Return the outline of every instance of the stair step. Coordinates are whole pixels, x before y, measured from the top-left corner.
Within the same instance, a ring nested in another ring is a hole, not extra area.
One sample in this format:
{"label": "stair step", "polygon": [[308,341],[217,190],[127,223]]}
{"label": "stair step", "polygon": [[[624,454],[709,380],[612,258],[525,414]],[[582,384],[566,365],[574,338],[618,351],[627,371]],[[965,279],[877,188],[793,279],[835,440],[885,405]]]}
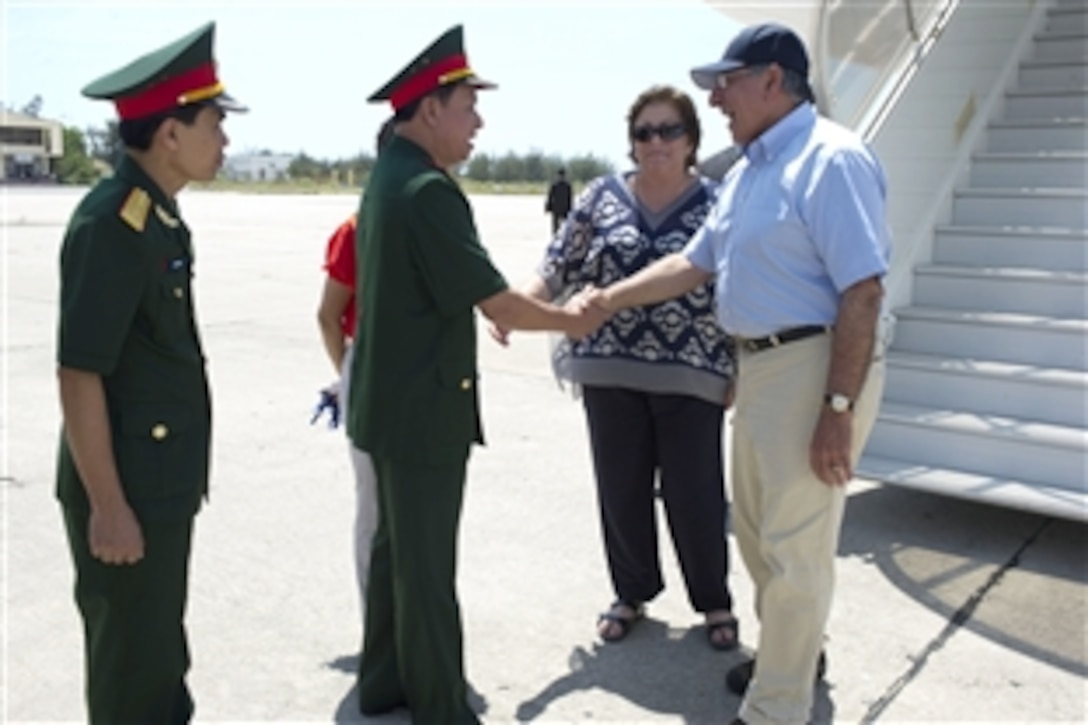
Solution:
{"label": "stair step", "polygon": [[1069,187],[1082,189],[1088,187],[1088,151],[1037,151],[1033,152],[986,152],[973,155],[970,177],[972,187],[979,188]]}
{"label": "stair step", "polygon": [[953,220],[956,225],[982,226],[990,224],[1080,230],[1088,229],[1088,191],[1068,189],[986,189],[966,188],[954,191],[953,206]]}
{"label": "stair step", "polygon": [[1070,119],[1029,119],[1003,120],[990,123],[987,132],[987,144],[990,151],[998,152],[1057,151],[1088,151],[1088,121],[1082,117]]}
{"label": "stair step", "polygon": [[[1054,28],[1048,28],[1041,32],[1035,35],[1036,41],[1040,40],[1075,39],[1081,39],[1088,44],[1088,30],[1076,27],[1074,23],[1062,23],[1058,22]],[[1068,9],[1067,13],[1059,13],[1059,15],[1065,15],[1067,20],[1070,16],[1075,17],[1078,13],[1071,11],[1074,9]]]}
{"label": "stair step", "polygon": [[1061,231],[1026,228],[940,226],[935,229],[934,261],[941,264],[978,265],[987,264],[996,266],[1033,267],[1062,271],[1088,272],[1088,231]]}
{"label": "stair step", "polygon": [[1009,119],[1026,118],[1048,118],[1085,117],[1088,113],[1088,88],[1081,86],[1064,88],[1030,88],[1007,91],[1005,95],[1004,116]]}
{"label": "stair step", "polygon": [[1088,273],[1020,267],[938,265],[921,265],[915,269],[914,300],[929,306],[952,309],[1020,313],[1063,318],[1088,318]]}
{"label": "stair step", "polygon": [[1056,369],[1045,367],[988,360],[906,353],[892,350],[886,358],[887,376],[884,399],[928,406],[948,406],[984,414],[1033,419],[1041,422],[1074,427],[1088,427],[1088,372]]}
{"label": "stair step", "polygon": [[[1018,76],[1021,87],[1082,87],[1088,84],[1088,59],[1079,62],[1048,60],[1029,60],[1021,63]],[[1084,13],[1084,17],[1088,18],[1088,13]]]}
{"label": "stair step", "polygon": [[1081,7],[1063,8],[1057,7],[1050,10],[1047,15],[1044,32],[1048,34],[1061,30],[1074,31],[1078,30],[1083,33],[1088,33],[1088,7]]}
{"label": "stair step", "polygon": [[1022,314],[952,310],[929,307],[913,306],[897,309],[893,351],[965,357],[1080,371],[1088,370],[1088,348],[1085,344],[1085,337],[1088,333],[1088,321],[1081,319],[1060,319]]}
{"label": "stair step", "polygon": [[1035,481],[1025,481],[886,458],[865,454],[857,466],[858,477],[881,481],[889,484],[952,497],[1079,521],[1088,522],[1088,493],[1071,490]]}
{"label": "stair step", "polygon": [[930,465],[973,471],[981,474],[1042,482],[1073,491],[1088,492],[1085,472],[1088,468],[1088,431],[1079,428],[938,407],[926,407],[884,399],[878,417],[878,421],[867,443],[866,454],[900,460],[916,459]]}
{"label": "stair step", "polygon": [[989,122],[984,149],[972,157],[968,185],[953,192],[951,223],[934,229],[933,262],[914,268],[912,296],[915,306],[896,310],[895,336],[888,354],[884,403],[858,469],[858,475],[900,485],[1088,522],[1088,1],[1052,0],[1045,19],[1046,30],[1036,34],[1032,58],[1020,63],[1019,86],[1005,93],[1001,120]]}
{"label": "stair step", "polygon": [[1065,60],[1077,61],[1088,55],[1088,34],[1079,33],[1059,34],[1044,32],[1034,36],[1034,59]]}

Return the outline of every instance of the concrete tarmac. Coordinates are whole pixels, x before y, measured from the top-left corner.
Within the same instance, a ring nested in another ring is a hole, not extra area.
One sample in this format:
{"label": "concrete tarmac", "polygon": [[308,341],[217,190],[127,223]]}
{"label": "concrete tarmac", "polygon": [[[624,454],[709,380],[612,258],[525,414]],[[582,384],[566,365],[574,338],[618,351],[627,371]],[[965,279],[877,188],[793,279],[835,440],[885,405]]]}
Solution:
{"label": "concrete tarmac", "polygon": [[[308,424],[317,390],[335,377],[319,343],[315,320],[325,240],[356,203],[354,196],[264,196],[186,191],[179,200],[196,242],[195,295],[213,386],[215,429],[211,501],[197,518],[188,618],[198,722],[364,722],[355,708],[354,678],[361,630],[352,559],[353,488],[344,433]],[[485,722],[728,722],[740,704],[723,686],[725,672],[758,642],[751,585],[734,548],[730,576],[745,651],[725,654],[711,650],[685,595],[666,527],[659,531],[667,587],[626,641],[606,645],[595,637],[595,617],[612,598],[602,551],[587,440],[580,404],[556,385],[547,362],[548,335],[516,334],[507,350],[493,344],[481,327],[480,351],[483,416],[488,445],[472,455],[461,534],[459,586],[466,640],[465,655],[473,702]],[[1083,722],[1088,712],[1086,526],[858,481],[852,484],[838,564],[838,589],[828,631],[829,674],[816,693],[816,722]],[[52,483],[59,419],[54,370],[58,246],[79,189],[1,187],[3,396],[2,540],[3,550],[2,718],[12,723],[84,720],[81,625],[72,598],[73,575]],[[478,227],[499,268],[516,284],[533,269],[546,243],[549,221],[536,197],[474,197]],[[404,711],[373,722],[408,722]]]}

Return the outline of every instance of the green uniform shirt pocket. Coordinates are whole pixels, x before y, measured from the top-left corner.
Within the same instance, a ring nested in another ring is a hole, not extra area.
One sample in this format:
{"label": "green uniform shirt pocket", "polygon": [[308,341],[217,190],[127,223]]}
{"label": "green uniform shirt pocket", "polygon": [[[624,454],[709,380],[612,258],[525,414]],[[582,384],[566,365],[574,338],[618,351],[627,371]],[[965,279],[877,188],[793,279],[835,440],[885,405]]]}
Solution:
{"label": "green uniform shirt pocket", "polygon": [[430,420],[430,438],[436,445],[467,445],[473,442],[482,443],[478,413],[477,392],[478,375],[471,362],[440,361],[438,367],[439,388],[434,413]]}
{"label": "green uniform shirt pocket", "polygon": [[[191,334],[190,325],[190,307],[191,277],[187,266],[166,273],[158,283],[158,294],[160,298],[158,305],[158,313],[155,319],[157,336],[162,340],[175,341],[188,338]],[[180,258],[168,264],[188,264],[188,260]]]}
{"label": "green uniform shirt pocket", "polygon": [[148,501],[200,494],[205,490],[208,470],[208,447],[210,428],[208,420],[192,407],[167,404],[124,406],[120,416],[119,434],[116,438],[116,458],[123,487],[130,502]]}

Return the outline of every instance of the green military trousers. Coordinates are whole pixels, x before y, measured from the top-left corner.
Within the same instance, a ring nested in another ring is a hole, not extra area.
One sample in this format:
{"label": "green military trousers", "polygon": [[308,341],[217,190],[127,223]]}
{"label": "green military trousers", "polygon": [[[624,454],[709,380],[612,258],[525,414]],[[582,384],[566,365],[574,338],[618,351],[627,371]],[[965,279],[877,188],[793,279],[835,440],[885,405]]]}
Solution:
{"label": "green military trousers", "polygon": [[358,673],[359,704],[362,714],[373,715],[406,705],[410,710],[414,724],[437,725],[479,722],[466,702],[460,610],[455,589],[457,540],[468,453],[458,464],[437,466],[373,456],[378,482],[379,524],[373,540],[363,650]]}
{"label": "green military trousers", "polygon": [[190,663],[183,619],[186,601],[192,518],[165,522],[141,522],[145,550],[144,559],[133,565],[106,565],[91,555],[88,542],[88,512],[64,507],[64,518],[76,573],[75,598],[84,623],[86,674],[86,691],[89,719],[92,723],[130,723],[169,724],[190,722],[194,705],[184,679]]}

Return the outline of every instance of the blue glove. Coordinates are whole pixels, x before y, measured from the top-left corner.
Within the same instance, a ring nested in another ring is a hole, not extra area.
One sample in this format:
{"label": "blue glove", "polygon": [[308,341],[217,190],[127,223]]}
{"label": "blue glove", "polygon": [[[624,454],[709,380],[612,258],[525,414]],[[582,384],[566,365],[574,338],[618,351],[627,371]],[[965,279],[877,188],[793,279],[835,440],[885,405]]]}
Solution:
{"label": "blue glove", "polygon": [[314,410],[310,423],[313,425],[319,420],[324,413],[328,412],[328,427],[330,430],[338,427],[340,420],[339,394],[338,385],[334,385],[319,391],[319,400]]}

